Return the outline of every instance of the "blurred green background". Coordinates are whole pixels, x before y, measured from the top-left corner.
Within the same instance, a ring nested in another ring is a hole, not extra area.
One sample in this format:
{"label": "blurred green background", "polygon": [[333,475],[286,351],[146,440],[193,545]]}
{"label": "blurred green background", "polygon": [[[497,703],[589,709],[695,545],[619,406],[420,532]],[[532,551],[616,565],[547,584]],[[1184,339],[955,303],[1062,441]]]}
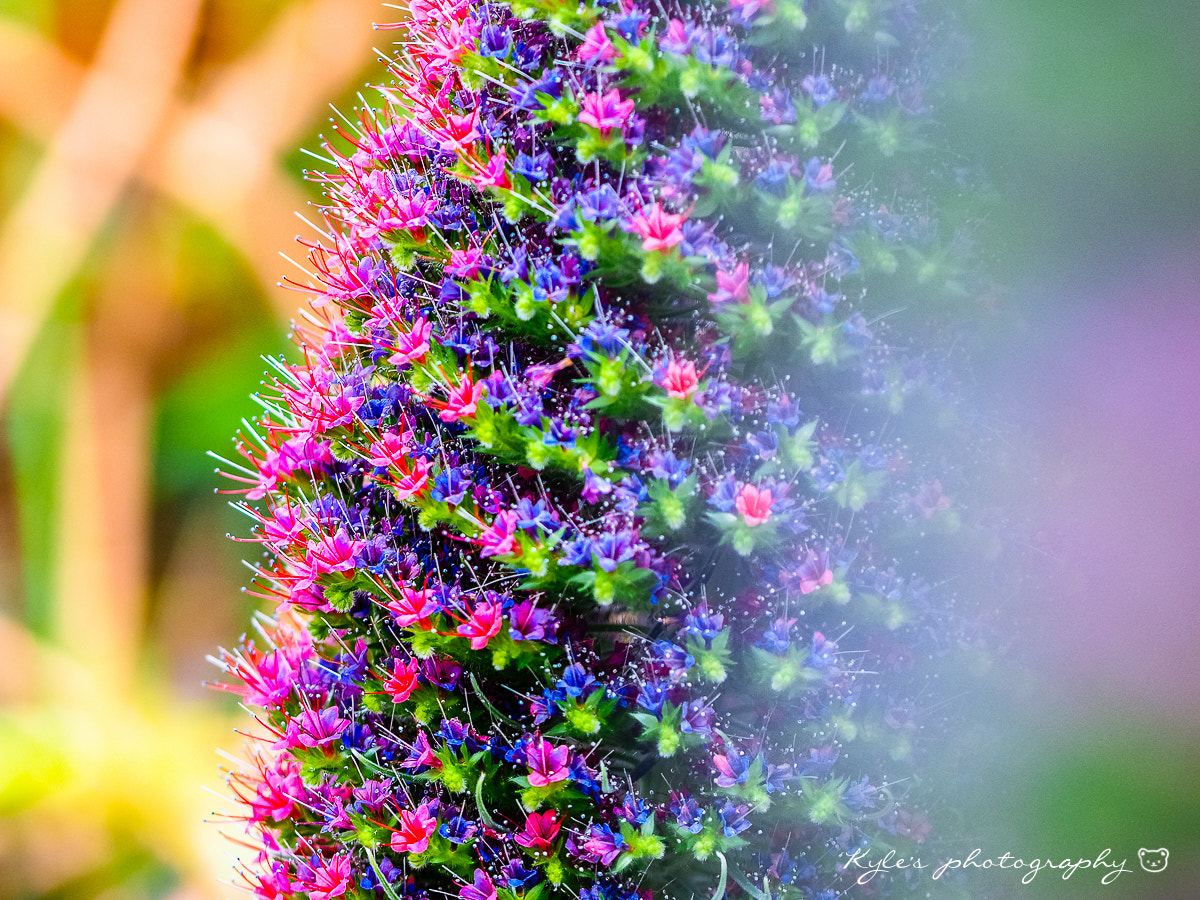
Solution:
{"label": "blurred green background", "polygon": [[[261,373],[259,355],[283,350],[287,323],[303,296],[275,288],[303,226],[292,214],[310,200],[297,147],[314,145],[334,99],[345,109],[373,70],[371,21],[390,12],[363,0],[0,0],[0,660],[0,898],[209,898],[239,894],[223,884],[237,851],[205,817],[222,804],[201,787],[221,788],[214,745],[236,749],[240,712],[204,688],[207,652],[234,641],[249,620],[240,547],[223,536],[245,527],[221,500],[206,449],[225,450]],[[1200,475],[1194,422],[1200,422],[1200,176],[1200,4],[1183,0],[1135,3],[999,0],[962,4],[967,72],[939,117],[943,141],[984,172],[996,202],[974,239],[1002,286],[973,377],[1008,451],[994,479],[1031,549],[1013,561],[1042,560],[1013,596],[993,598],[1006,650],[958,801],[968,848],[1079,858],[1110,848],[1134,870],[1105,888],[1080,873],[1067,883],[1044,871],[1030,888],[996,876],[983,882],[995,897],[1200,897],[1200,605]],[[1136,865],[1138,847],[1171,849],[1168,871],[1150,876]]]}

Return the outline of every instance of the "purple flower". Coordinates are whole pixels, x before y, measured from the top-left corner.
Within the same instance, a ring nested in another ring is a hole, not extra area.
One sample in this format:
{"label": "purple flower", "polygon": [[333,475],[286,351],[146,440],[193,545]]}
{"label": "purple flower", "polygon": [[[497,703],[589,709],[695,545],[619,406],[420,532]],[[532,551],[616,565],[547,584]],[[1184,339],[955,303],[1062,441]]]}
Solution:
{"label": "purple flower", "polygon": [[713,756],[713,763],[720,774],[715,780],[717,785],[723,787],[732,787],[737,784],[745,783],[748,778],[752,757],[742,755],[734,745],[728,745],[724,754],[717,754]]}
{"label": "purple flower", "polygon": [[755,642],[754,646],[774,654],[781,655],[786,652],[790,645],[790,628],[798,621],[794,618],[781,617],[776,619],[771,628],[767,629],[759,640]]}
{"label": "purple flower", "polygon": [[456,844],[461,844],[471,841],[478,829],[477,824],[464,818],[460,815],[456,815],[439,825],[438,834]]}
{"label": "purple flower", "polygon": [[634,542],[634,536],[629,532],[624,530],[601,535],[593,544],[594,562],[605,572],[614,572],[618,566],[622,562],[632,559],[635,555]]}
{"label": "purple flower", "polygon": [[837,93],[828,77],[824,75],[809,75],[804,78],[801,84],[802,89],[808,94],[816,107],[820,108],[837,98]]}
{"label": "purple flower", "polygon": [[495,25],[486,25],[480,30],[479,53],[483,56],[503,59],[508,56],[512,48],[512,37],[511,32],[507,27]]}
{"label": "purple flower", "polygon": [[618,832],[614,832],[608,825],[593,825],[589,830],[586,840],[580,848],[582,856],[593,858],[604,866],[610,866],[623,851],[625,847],[624,837]]}
{"label": "purple flower", "polygon": [[598,683],[591,673],[578,663],[573,663],[565,669],[563,675],[557,682],[557,686],[569,696],[577,698],[591,693],[591,689],[596,687]]}
{"label": "purple flower", "polygon": [[421,661],[421,675],[428,682],[450,692],[455,690],[462,672],[462,667],[456,661],[449,659],[430,658]]}
{"label": "purple flower", "polygon": [[513,171],[527,178],[532,182],[538,182],[549,178],[553,167],[553,160],[549,153],[544,151],[535,157],[522,153],[518,154],[513,165]]}
{"label": "purple flower", "polygon": [[694,665],[695,659],[682,648],[668,640],[659,640],[652,645],[651,652],[651,658],[654,663],[667,668],[672,682],[678,682],[686,675],[687,669]]}
{"label": "purple flower", "polygon": [[610,184],[605,183],[598,188],[592,190],[578,197],[578,215],[588,221],[604,221],[619,218],[622,214],[622,208],[617,194]]}
{"label": "purple flower", "polygon": [[712,735],[712,724],[715,717],[715,710],[709,705],[702,701],[689,700],[684,702],[681,711],[680,731],[686,734],[695,734],[706,737]]}
{"label": "purple flower", "polygon": [[550,611],[539,607],[531,600],[525,600],[509,609],[509,619],[510,623],[509,634],[512,639],[517,641],[526,640],[556,643],[555,631],[558,624]]}
{"label": "purple flower", "polygon": [[670,683],[654,681],[640,686],[637,701],[639,706],[661,719],[663,706],[667,699],[671,689]]}
{"label": "purple flower", "polygon": [[568,565],[587,568],[592,565],[594,550],[594,544],[585,536],[580,536],[563,544],[563,557],[559,560],[560,565]]}
{"label": "purple flower", "polygon": [[695,799],[686,795],[686,792],[671,792],[671,797],[668,809],[670,814],[676,817],[676,824],[694,834],[698,834],[703,828],[703,820],[704,812]]}
{"label": "purple flower", "polygon": [[476,868],[474,872],[473,884],[463,886],[458,893],[461,900],[497,900],[497,890],[485,870]]}
{"label": "purple flower", "polygon": [[817,157],[813,157],[804,165],[804,175],[806,185],[810,191],[819,193],[832,190],[836,185],[836,181],[833,175],[832,163],[824,163]]}
{"label": "purple flower", "polygon": [[874,103],[881,103],[888,99],[895,91],[895,84],[885,75],[878,75],[869,79],[866,90],[860,96],[863,101]]}
{"label": "purple flower", "polygon": [[711,649],[712,641],[721,631],[724,626],[724,616],[720,613],[710,613],[706,603],[702,602],[700,606],[688,612],[684,618],[683,633],[704,641],[706,649]]}
{"label": "purple flower", "polygon": [[691,462],[686,459],[681,460],[676,458],[675,454],[671,451],[656,451],[649,457],[650,471],[656,478],[668,480],[672,487],[677,487],[687,476],[691,468]]}
{"label": "purple flower", "polygon": [[708,503],[723,512],[728,512],[735,507],[739,489],[735,477],[727,476],[718,483],[708,499]]}
{"label": "purple flower", "polygon": [[727,799],[718,810],[722,823],[723,832],[726,837],[733,837],[750,827],[750,822],[745,818],[749,811],[749,806],[742,804],[735,804]]}

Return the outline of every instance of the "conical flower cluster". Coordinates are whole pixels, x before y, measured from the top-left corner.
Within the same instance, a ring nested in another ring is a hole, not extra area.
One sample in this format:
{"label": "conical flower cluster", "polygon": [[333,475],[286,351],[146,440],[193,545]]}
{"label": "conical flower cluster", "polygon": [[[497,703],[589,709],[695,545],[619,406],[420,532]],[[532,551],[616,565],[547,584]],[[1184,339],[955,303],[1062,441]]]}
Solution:
{"label": "conical flower cluster", "polygon": [[953,257],[920,178],[928,29],[904,0],[739,0],[711,2],[411,0],[404,6],[389,80],[327,144],[322,239],[310,245],[312,307],[298,327],[299,362],[273,361],[273,377],[228,469],[264,550],[254,588],[274,604],[255,637],[217,660],[256,719],[247,764],[229,775],[258,855],[242,873],[256,897],[502,900],[700,898],[829,898],[858,890],[839,864],[857,848],[913,845],[930,823],[906,795],[916,727],[906,672],[936,623],[937,599],[910,556],[925,529],[955,514],[938,478],[902,441],[905,398],[936,383],[930,349],[887,338],[872,308],[871,286],[904,276],[941,291]]}

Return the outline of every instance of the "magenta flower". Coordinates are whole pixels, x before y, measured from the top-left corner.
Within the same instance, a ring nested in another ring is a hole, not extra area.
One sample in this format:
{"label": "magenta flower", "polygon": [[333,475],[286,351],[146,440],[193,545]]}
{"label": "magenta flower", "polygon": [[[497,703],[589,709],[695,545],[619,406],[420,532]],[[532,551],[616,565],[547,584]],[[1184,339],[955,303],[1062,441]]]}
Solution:
{"label": "magenta flower", "polygon": [[642,249],[647,252],[666,251],[680,243],[683,239],[681,225],[687,218],[686,214],[668,214],[658,202],[644,209],[629,221],[629,230],[639,235],[643,240]]}
{"label": "magenta flower", "polygon": [[742,515],[746,524],[751,527],[760,525],[769,520],[773,498],[770,490],[760,490],[757,486],[750,484],[745,484],[737,496],[736,501],[737,511]]}
{"label": "magenta flower", "polygon": [[737,265],[731,274],[722,269],[718,269],[716,275],[718,286],[717,291],[708,295],[709,301],[716,304],[723,303],[733,300],[744,302],[749,300],[748,284],[749,274],[749,266],[744,261]]}
{"label": "magenta flower", "polygon": [[472,156],[465,159],[472,174],[469,179],[472,183],[481,188],[493,186],[506,190],[512,189],[512,182],[507,171],[507,157],[505,148],[501,147],[492,154],[485,164]]}
{"label": "magenta flower", "polygon": [[[408,469],[402,477],[393,484],[395,495],[398,500],[405,500],[423,491],[428,481],[428,474],[430,470],[430,463],[421,457],[417,457],[412,459]],[[405,468],[402,464],[400,467],[403,472]]]}
{"label": "magenta flower", "polygon": [[479,402],[482,397],[483,386],[482,382],[473,382],[469,373],[463,372],[460,384],[448,386],[447,401],[431,401],[433,405],[440,409],[439,418],[447,423],[474,416]]}
{"label": "magenta flower", "polygon": [[408,455],[407,445],[412,436],[407,433],[398,434],[394,432],[383,433],[380,438],[372,443],[368,451],[367,461],[373,466],[385,468],[396,467],[407,461]]}
{"label": "magenta flower", "polygon": [[421,316],[414,322],[411,330],[407,332],[399,332],[394,353],[388,358],[389,362],[395,364],[417,362],[423,361],[430,348],[430,338],[433,324]]}
{"label": "magenta flower", "polygon": [[801,593],[806,594],[813,592],[820,587],[831,583],[833,578],[832,571],[828,568],[827,553],[809,547],[798,570]]}
{"label": "magenta flower", "polygon": [[389,845],[396,852],[423,853],[428,847],[430,838],[436,830],[437,826],[436,818],[430,814],[427,804],[423,803],[414,810],[401,809],[399,814],[400,824],[391,837]]}
{"label": "magenta flower", "polygon": [[570,747],[566,746],[555,747],[539,736],[529,744],[526,750],[527,764],[531,771],[528,777],[531,786],[543,787],[549,784],[565,780],[569,774]]}
{"label": "magenta flower", "polygon": [[518,844],[527,848],[547,850],[551,848],[555,839],[560,831],[561,825],[554,810],[548,810],[541,813],[529,813],[523,830],[515,835],[515,839]]}
{"label": "magenta flower", "polygon": [[614,832],[608,825],[593,825],[589,830],[587,839],[581,848],[584,852],[596,858],[602,866],[610,866],[626,848],[626,843],[620,832]]}
{"label": "magenta flower", "polygon": [[457,627],[458,633],[469,638],[473,650],[480,650],[486,647],[490,639],[499,633],[504,620],[502,604],[485,600],[475,604],[467,621]]}
{"label": "magenta flower", "polygon": [[614,89],[604,94],[594,93],[585,95],[581,105],[582,110],[578,116],[578,122],[598,129],[605,138],[614,129],[622,129],[636,107],[633,99],[622,100],[618,89]]}
{"label": "magenta flower", "polygon": [[516,543],[515,539],[517,523],[519,518],[515,512],[510,510],[501,510],[495,517],[490,528],[478,537],[477,542],[482,548],[481,555],[485,557],[496,556],[503,556],[511,554],[516,550]]}
{"label": "magenta flower", "polygon": [[434,597],[434,591],[428,589],[416,590],[402,585],[399,598],[392,597],[384,606],[393,614],[395,623],[401,627],[410,627],[417,624],[427,628],[427,619],[439,610],[439,605]]}
{"label": "magenta flower", "polygon": [[608,37],[604,24],[598,22],[586,32],[585,39],[576,52],[577,58],[584,62],[595,61],[603,63],[611,62],[618,54],[617,50]]}
{"label": "magenta flower", "polygon": [[306,891],[310,900],[333,900],[344,895],[350,886],[352,871],[352,857],[347,854],[339,854],[316,866],[304,862],[299,868],[296,880],[291,883],[290,889]]}
{"label": "magenta flower", "polygon": [[450,258],[444,267],[445,274],[460,278],[477,278],[480,273],[479,266],[483,256],[482,250],[478,247],[472,247],[465,250],[456,248],[451,251]]}
{"label": "magenta flower", "polygon": [[461,900],[497,900],[497,891],[490,878],[484,870],[477,868],[474,872],[473,884],[463,886],[459,893]]}
{"label": "magenta flower", "polygon": [[339,529],[334,535],[322,534],[320,542],[309,542],[306,560],[316,575],[337,572],[344,572],[355,568],[355,556],[362,550],[363,542],[351,538],[343,527]]}
{"label": "magenta flower", "polygon": [[481,137],[478,127],[479,123],[479,109],[474,109],[468,114],[450,114],[446,116],[445,122],[442,126],[431,125],[430,130],[441,142],[442,150],[455,153],[466,149]]}
{"label": "magenta flower", "polygon": [[406,663],[398,659],[394,661],[392,673],[383,685],[384,690],[392,699],[396,703],[404,702],[419,685],[418,674],[420,667],[417,659],[411,659]]}
{"label": "magenta flower", "polygon": [[320,710],[305,709],[298,715],[291,717],[284,740],[290,748],[297,745],[312,748],[325,747],[340,737],[347,727],[351,724],[349,720],[341,717],[336,705]]}
{"label": "magenta flower", "polygon": [[683,364],[672,358],[657,383],[666,390],[669,398],[687,400],[696,390],[699,383],[699,378],[693,362],[684,360]]}

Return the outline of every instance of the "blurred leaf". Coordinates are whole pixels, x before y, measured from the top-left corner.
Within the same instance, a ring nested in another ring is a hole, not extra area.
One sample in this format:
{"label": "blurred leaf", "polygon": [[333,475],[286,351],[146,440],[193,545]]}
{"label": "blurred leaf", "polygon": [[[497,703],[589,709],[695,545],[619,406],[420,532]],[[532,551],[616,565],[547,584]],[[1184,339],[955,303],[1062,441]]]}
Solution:
{"label": "blurred leaf", "polygon": [[10,397],[6,423],[16,486],[24,591],[24,622],[36,635],[47,636],[52,620],[57,519],[51,512],[59,507],[58,484],[59,449],[65,427],[63,404],[65,386],[77,358],[81,341],[77,318],[81,295],[78,286],[64,294],[34,343],[16,379]]}

